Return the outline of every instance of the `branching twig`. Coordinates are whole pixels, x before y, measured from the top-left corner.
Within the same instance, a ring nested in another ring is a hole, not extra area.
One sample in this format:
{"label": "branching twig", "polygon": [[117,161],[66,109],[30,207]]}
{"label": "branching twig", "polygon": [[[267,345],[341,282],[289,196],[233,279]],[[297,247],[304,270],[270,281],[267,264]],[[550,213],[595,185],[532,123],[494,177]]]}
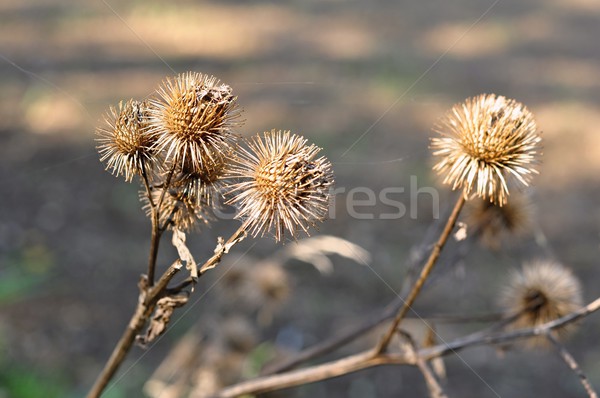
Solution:
{"label": "branching twig", "polygon": [[369,350],[331,362],[282,374],[263,377],[252,380],[235,385],[222,390],[213,396],[215,398],[231,398],[247,394],[256,394],[319,381],[336,377],[370,367],[389,364],[413,364],[406,361],[410,360],[404,355],[394,354],[384,354],[373,357],[373,352]]}
{"label": "branching twig", "polygon": [[[384,322],[392,318],[399,310],[403,304],[403,297],[410,286],[413,278],[413,270],[422,260],[433,244],[435,237],[439,232],[441,225],[439,218],[429,226],[422,242],[412,248],[406,267],[408,271],[404,279],[404,286],[399,296],[394,298],[383,310],[382,312],[373,316],[369,316],[366,320],[352,328],[342,331],[337,335],[322,342],[314,345],[304,350],[288,360],[268,366],[263,370],[262,374],[266,375],[279,373],[290,370],[307,361],[322,356],[350,343],[369,332]],[[444,211],[444,218],[450,213],[448,209]]]}
{"label": "branching twig", "polygon": [[429,257],[412,289],[390,327],[385,334],[376,347],[375,352],[377,354],[385,351],[395,333],[396,330],[402,320],[412,306],[434,266],[439,256],[453,229],[459,214],[465,202],[465,195],[461,193],[447,222],[437,242],[434,246]]}
{"label": "branching twig", "polygon": [[547,339],[553,344],[557,351],[560,356],[566,364],[578,377],[580,381],[587,393],[590,398],[599,398],[588,379],[584,372],[583,372],[574,358],[570,353],[552,334],[549,331],[546,335]]}
{"label": "branching twig", "polygon": [[[167,286],[174,276],[183,266],[179,258],[164,273],[153,287],[147,277],[143,275],[139,283],[140,293],[137,307],[124,333],[114,349],[110,357],[87,396],[89,398],[98,398],[120,366],[135,341],[136,337],[141,331],[152,315],[159,299],[172,291]],[[214,254],[199,268],[201,274],[217,265],[224,254],[228,253],[232,246],[244,239],[245,235],[246,223],[242,225],[225,243],[221,237]],[[193,282],[186,280],[178,285],[178,292]]]}
{"label": "branching twig", "polygon": [[146,194],[150,208],[151,216],[150,214],[151,222],[151,233],[150,252],[148,260],[148,266],[147,279],[150,287],[154,284],[156,262],[160,240],[162,234],[159,225],[159,209],[153,200],[152,193],[152,189],[144,162],[142,164],[142,180],[146,190]]}
{"label": "branching twig", "polygon": [[147,278],[143,275],[140,281],[140,293],[136,309],[125,331],[115,347],[110,357],[87,396],[89,398],[98,398],[116,372],[134,343],[136,337],[140,332],[153,312],[156,304],[166,286],[169,282],[182,267],[182,264],[178,259],[168,268],[159,281],[154,287],[149,287]]}
{"label": "branching twig", "polygon": [[416,366],[417,366],[423,375],[427,385],[429,392],[431,398],[448,398],[428,364],[418,354],[418,347],[416,343],[410,334],[404,331],[399,330],[399,334],[407,340],[410,346],[411,351],[410,352],[414,357]]}
{"label": "branching twig", "polygon": [[[281,374],[266,376],[243,382],[226,388],[215,394],[214,398],[228,398],[248,394],[254,394],[268,392],[332,378],[370,367],[387,364],[397,364],[416,365],[415,355],[378,353],[373,350],[369,350],[338,360]],[[491,333],[483,335],[478,333],[455,340],[451,342],[417,350],[416,356],[425,361],[429,361],[435,358],[456,353],[461,350],[471,347],[481,345],[503,343],[534,336],[538,336],[584,317],[600,309],[600,297],[579,310],[558,319],[533,328],[522,329],[508,332]]]}

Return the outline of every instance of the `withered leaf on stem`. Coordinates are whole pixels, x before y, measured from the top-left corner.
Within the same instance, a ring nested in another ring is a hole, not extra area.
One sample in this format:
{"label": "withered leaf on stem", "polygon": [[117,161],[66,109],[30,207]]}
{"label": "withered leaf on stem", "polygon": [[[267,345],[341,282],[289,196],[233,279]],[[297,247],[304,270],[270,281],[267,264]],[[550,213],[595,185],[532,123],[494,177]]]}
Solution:
{"label": "withered leaf on stem", "polygon": [[181,307],[187,303],[189,298],[187,292],[186,294],[182,294],[170,296],[166,296],[158,300],[154,314],[146,332],[144,336],[140,335],[135,339],[137,343],[144,347],[153,341],[165,332],[175,309]]}
{"label": "withered leaf on stem", "polygon": [[190,272],[192,278],[196,279],[198,276],[198,270],[197,265],[189,249],[186,244],[186,237],[185,233],[175,228],[173,231],[172,243],[175,247],[178,253],[180,259],[185,262],[186,267]]}

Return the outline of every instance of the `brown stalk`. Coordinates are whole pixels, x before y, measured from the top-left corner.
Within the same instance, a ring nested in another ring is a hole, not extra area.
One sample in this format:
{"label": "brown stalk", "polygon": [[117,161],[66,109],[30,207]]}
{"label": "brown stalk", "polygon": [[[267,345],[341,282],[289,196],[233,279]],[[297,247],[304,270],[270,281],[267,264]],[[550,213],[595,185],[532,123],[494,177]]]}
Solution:
{"label": "brown stalk", "polygon": [[157,205],[154,204],[152,197],[152,190],[147,173],[146,168],[142,162],[142,178],[145,187],[148,200],[151,210],[151,233],[150,252],[148,262],[148,266],[147,279],[150,287],[154,284],[156,262],[161,234],[159,227],[159,218]]}
{"label": "brown stalk", "polygon": [[565,363],[578,377],[585,390],[590,398],[598,398],[598,395],[595,391],[584,372],[583,372],[578,364],[574,358],[562,343],[561,343],[554,337],[552,333],[548,332],[546,335],[547,339],[553,344],[561,358]]}
{"label": "brown stalk", "polygon": [[[279,373],[290,370],[307,361],[322,356],[348,344],[369,332],[384,322],[392,318],[402,306],[404,293],[411,284],[418,264],[426,254],[428,249],[432,245],[436,235],[440,232],[440,219],[438,219],[430,225],[421,243],[410,250],[410,254],[406,267],[408,271],[405,277],[401,294],[393,300],[384,308],[382,312],[373,316],[366,317],[367,319],[354,327],[347,330],[342,330],[339,334],[314,345],[302,351],[293,357],[280,363],[269,365],[263,369],[262,375],[267,375]],[[449,213],[449,209],[444,211],[444,216]]]}
{"label": "brown stalk", "polygon": [[431,369],[428,363],[422,358],[418,354],[418,347],[416,343],[410,334],[404,331],[400,330],[399,334],[407,340],[410,345],[411,349],[411,354],[414,355],[415,361],[416,366],[421,372],[424,378],[429,391],[430,398],[448,398],[436,377],[434,373]]}
{"label": "brown stalk", "polygon": [[[168,288],[168,284],[177,273],[184,266],[178,258],[165,272],[154,286],[150,286],[148,278],[143,275],[139,283],[140,293],[137,307],[125,331],[115,347],[110,357],[86,398],[98,398],[102,393],[118,369],[133,345],[136,338],[152,315],[158,300],[173,290]],[[230,248],[237,243],[244,239],[246,235],[245,227],[248,225],[244,223],[225,243],[221,238],[215,250],[215,254],[206,261],[199,269],[201,274],[214,267],[220,262],[223,255],[229,252]],[[181,289],[190,284],[180,284]]]}
{"label": "brown stalk", "polygon": [[437,242],[434,246],[429,257],[412,289],[401,308],[398,312],[392,324],[378,344],[375,349],[375,354],[379,354],[385,351],[395,333],[397,328],[413,305],[422,288],[435,265],[443,248],[451,234],[460,212],[466,200],[465,195],[461,193]]}
{"label": "brown stalk", "polygon": [[261,377],[228,387],[214,394],[212,398],[231,398],[243,395],[250,395],[282,389],[337,377],[370,367],[389,364],[417,365],[415,358],[425,361],[429,361],[435,358],[449,355],[474,346],[504,343],[535,336],[543,335],[550,331],[583,318],[600,309],[600,298],[598,298],[584,307],[563,317],[536,327],[506,332],[492,332],[485,334],[477,333],[431,347],[419,349],[416,353],[409,352],[395,354],[377,353],[372,350],[364,351],[360,353],[330,362],[280,374]]}
{"label": "brown stalk", "polygon": [[154,287],[148,286],[148,280],[143,275],[139,283],[140,293],[136,309],[129,323],[122,336],[115,347],[111,355],[87,396],[89,398],[98,398],[116,372],[134,343],[136,337],[140,332],[153,312],[157,301],[161,297],[169,282],[182,267],[182,263],[177,259],[166,271]]}

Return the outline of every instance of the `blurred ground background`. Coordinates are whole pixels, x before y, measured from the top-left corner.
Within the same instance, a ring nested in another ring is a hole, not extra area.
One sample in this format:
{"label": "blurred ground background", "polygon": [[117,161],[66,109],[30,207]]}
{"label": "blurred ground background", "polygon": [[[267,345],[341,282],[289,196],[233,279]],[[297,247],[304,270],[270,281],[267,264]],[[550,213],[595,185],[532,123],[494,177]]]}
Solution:
{"label": "blurred ground background", "polygon": [[[144,2],[2,0],[0,10],[0,397],[79,397],[90,386],[125,325],[137,300],[136,282],[145,267],[150,226],[138,205],[136,185],[123,183],[104,171],[94,150],[94,130],[108,106],[122,99],[147,97],[165,77],[191,70],[215,75],[234,88],[247,120],[239,132],[246,136],[273,128],[292,129],[320,145],[334,164],[338,188],[368,187],[378,192],[385,187],[407,187],[398,200],[410,207],[409,176],[417,176],[419,186],[437,186],[427,148],[433,122],[452,104],[479,93],[494,92],[522,101],[533,111],[544,134],[544,159],[534,193],[537,221],[556,257],[572,267],[583,282],[586,302],[599,295],[600,215],[600,3],[596,0],[405,1],[311,0],[296,1]],[[416,217],[382,221],[377,215],[395,210],[379,203],[373,220],[352,219],[344,206],[346,195],[337,196],[336,218],[324,224],[320,232],[346,238],[372,253],[371,269],[334,257],[334,273],[323,276],[308,265],[288,264],[292,294],[268,326],[262,329],[256,343],[277,339],[282,330],[297,337],[298,347],[313,344],[385,306],[395,296],[378,275],[399,290],[409,248],[420,241],[432,219],[431,202],[425,194]],[[448,359],[448,395],[455,397],[550,397],[583,396],[575,376],[550,352],[528,353],[516,349],[499,358],[492,348],[479,348]],[[458,268],[439,272],[434,286],[421,297],[415,308],[423,314],[495,311],[498,293],[509,269],[544,252],[526,236],[495,254],[475,248]],[[178,339],[195,323],[214,318],[218,299],[209,288],[227,268],[202,281],[197,289],[205,295],[197,304],[176,314],[177,323],[159,344],[147,353],[135,348],[123,368],[128,370],[106,397],[140,396],[142,385]],[[421,376],[412,369],[383,367],[288,391],[287,396],[342,396],[357,397],[426,396]],[[567,342],[595,385],[600,388],[599,316],[593,315]],[[212,251],[216,237],[235,230],[235,222],[222,222],[191,239],[190,248],[200,259]],[[263,238],[251,251],[256,258],[265,258],[277,248],[273,242]],[[471,326],[439,329],[444,339],[472,330]],[[160,260],[166,265],[174,254],[167,244]],[[253,243],[248,239],[235,250],[242,255]],[[442,205],[451,198],[446,188],[441,188]]]}

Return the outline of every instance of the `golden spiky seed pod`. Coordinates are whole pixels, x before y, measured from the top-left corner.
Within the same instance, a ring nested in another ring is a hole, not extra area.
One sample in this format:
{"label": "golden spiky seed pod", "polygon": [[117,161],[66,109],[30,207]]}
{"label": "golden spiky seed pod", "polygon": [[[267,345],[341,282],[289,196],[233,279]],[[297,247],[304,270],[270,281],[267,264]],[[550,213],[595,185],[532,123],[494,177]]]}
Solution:
{"label": "golden spiky seed pod", "polygon": [[[220,199],[226,185],[225,176],[228,164],[229,158],[225,156],[216,156],[212,165],[201,171],[196,170],[188,165],[184,165],[172,183],[173,186],[187,191],[198,198],[202,198],[204,204],[214,208],[219,208],[221,203]],[[229,157],[233,156],[233,153],[228,153]]]}
{"label": "golden spiky seed pod", "polygon": [[148,103],[130,100],[125,103],[120,102],[117,108],[111,106],[105,117],[105,124],[96,130],[98,144],[97,148],[102,162],[106,162],[106,169],[111,171],[116,176],[124,175],[126,181],[131,181],[135,175],[141,175],[145,170],[149,172],[155,163],[157,151],[154,147],[154,139],[148,128]]}
{"label": "golden spiky seed pod", "polygon": [[[210,212],[212,203],[208,203],[205,197],[198,196],[193,192],[183,187],[179,187],[171,186],[164,194],[162,203],[158,211],[159,219],[159,223],[166,226],[169,230],[178,229],[185,232],[198,230],[199,223],[208,224],[212,217]],[[151,207],[147,195],[145,191],[140,191],[140,198],[143,204],[143,208],[147,216],[151,218]],[[152,191],[152,200],[157,206],[163,193],[163,188],[157,188]]]}
{"label": "golden spiky seed pod", "polygon": [[150,116],[151,131],[156,137],[156,148],[165,151],[167,161],[173,162],[179,167],[185,165],[200,173],[207,172],[219,162],[219,158],[230,152],[237,138],[232,131],[240,114],[237,108],[236,97],[232,95],[232,88],[222,83],[214,77],[191,72],[166,80],[158,91],[159,98],[151,101]]}
{"label": "golden spiky seed pod", "polygon": [[532,226],[532,204],[527,196],[522,194],[512,194],[510,202],[501,207],[482,198],[468,202],[464,212],[464,220],[469,228],[469,232],[477,235],[481,244],[486,247],[493,250],[499,250],[504,239],[510,236],[518,236],[523,234]]}
{"label": "golden spiky seed pod", "polygon": [[452,189],[462,189],[467,196],[472,192],[481,197],[501,206],[507,203],[510,182],[514,181],[517,185],[528,186],[533,175],[538,173],[534,167],[541,152],[541,137],[538,132],[533,116],[524,105],[514,100],[492,94],[488,95],[483,94],[455,105],[441,120],[434,130],[442,136],[431,139],[432,154],[441,158],[433,169],[444,176],[444,183],[452,185]]}
{"label": "golden spiky seed pod", "polygon": [[[534,327],[562,317],[582,307],[582,295],[580,283],[571,270],[556,262],[545,260],[539,260],[525,264],[521,270],[515,270],[511,273],[509,282],[502,292],[501,303],[508,314],[520,314],[512,325],[515,328],[523,328]],[[531,343],[535,345],[543,344],[546,339],[532,339]],[[564,335],[569,327],[561,327],[558,332]]]}
{"label": "golden spiky seed pod", "polygon": [[274,231],[275,240],[280,242],[287,230],[292,238],[296,237],[299,229],[308,234],[308,226],[314,226],[327,216],[330,194],[330,188],[334,181],[330,162],[324,157],[316,157],[321,148],[314,145],[308,145],[307,140],[300,136],[285,132],[272,130],[256,137],[248,143],[249,150],[240,149],[238,158],[234,159],[230,173],[231,177],[241,179],[231,187],[230,193],[235,195],[228,203],[237,205],[239,209],[237,217],[248,223],[248,230],[253,236],[262,235],[269,231]]}

